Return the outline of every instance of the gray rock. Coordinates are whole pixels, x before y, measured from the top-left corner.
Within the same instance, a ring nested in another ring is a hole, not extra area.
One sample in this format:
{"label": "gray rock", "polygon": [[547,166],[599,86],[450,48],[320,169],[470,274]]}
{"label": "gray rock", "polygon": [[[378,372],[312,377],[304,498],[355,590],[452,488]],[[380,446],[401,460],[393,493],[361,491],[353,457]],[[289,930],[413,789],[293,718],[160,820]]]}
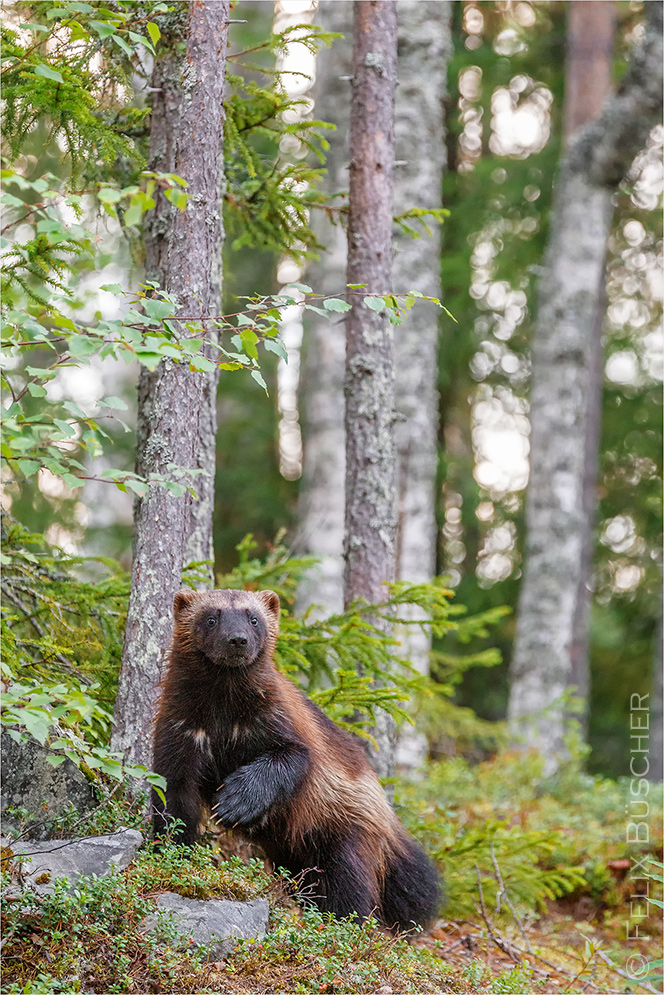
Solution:
{"label": "gray rock", "polygon": [[165,912],[170,914],[169,918],[185,946],[191,938],[196,946],[206,948],[209,960],[218,960],[228,955],[240,938],[259,938],[265,935],[268,923],[269,909],[267,900],[261,899],[245,902],[238,902],[223,900],[194,900],[167,891],[158,897],[157,906],[158,911],[144,920],[143,927],[146,931],[155,931]]}
{"label": "gray rock", "polygon": [[4,730],[0,737],[0,750],[2,770],[2,781],[0,793],[0,810],[5,831],[9,830],[26,831],[25,824],[5,813],[8,808],[26,809],[30,823],[26,834],[33,839],[47,839],[54,819],[62,814],[71,803],[82,817],[95,806],[95,795],[92,787],[81,772],[69,759],[55,768],[45,761],[50,752],[33,739],[18,743]]}
{"label": "gray rock", "polygon": [[54,840],[36,843],[5,841],[12,849],[16,861],[20,861],[24,883],[38,892],[53,892],[55,879],[65,877],[73,886],[82,875],[94,875],[102,877],[123,869],[129,865],[143,841],[143,835],[136,830],[121,828],[112,834],[77,840]]}

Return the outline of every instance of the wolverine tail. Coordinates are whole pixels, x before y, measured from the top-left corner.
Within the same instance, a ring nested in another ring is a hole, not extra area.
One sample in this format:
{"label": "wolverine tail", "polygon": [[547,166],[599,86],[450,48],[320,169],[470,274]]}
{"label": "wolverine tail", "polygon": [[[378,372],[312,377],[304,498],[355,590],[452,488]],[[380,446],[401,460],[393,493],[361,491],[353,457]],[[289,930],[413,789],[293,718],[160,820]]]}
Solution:
{"label": "wolverine tail", "polygon": [[411,930],[418,926],[423,927],[427,925],[436,917],[443,899],[442,885],[437,869],[418,842],[404,832],[400,841],[400,849],[391,856],[385,877],[382,901],[382,920],[388,928],[403,931]]}

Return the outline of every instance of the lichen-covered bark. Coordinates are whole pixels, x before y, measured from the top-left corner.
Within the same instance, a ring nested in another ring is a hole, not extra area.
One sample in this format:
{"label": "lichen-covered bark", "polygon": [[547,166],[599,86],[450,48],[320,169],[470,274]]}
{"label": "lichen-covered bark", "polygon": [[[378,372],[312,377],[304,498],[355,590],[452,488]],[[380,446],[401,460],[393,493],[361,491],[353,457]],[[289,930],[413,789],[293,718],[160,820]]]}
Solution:
{"label": "lichen-covered bark", "polygon": [[[173,597],[181,584],[183,566],[190,560],[211,559],[214,456],[216,374],[191,373],[187,365],[164,360],[154,373],[141,372],[138,397],[137,467],[140,474],[172,474],[173,467],[205,470],[205,474],[190,479],[198,497],[175,496],[160,485],[151,484],[146,496],[135,503],[132,579],[122,664],[114,715],[113,747],[135,763],[151,763],[151,725],[157,687],[171,635]],[[152,77],[152,109],[150,143],[150,169],[178,174],[188,182],[186,211],[174,210],[161,192],[146,228],[146,277],[177,296],[181,317],[197,319],[220,311],[218,257],[221,247],[220,177],[222,166],[223,90],[229,10],[228,0],[195,0],[170,14]]]}
{"label": "lichen-covered bark", "polygon": [[[312,604],[320,605],[323,617],[343,609],[343,561],[345,452],[343,383],[345,358],[345,333],[343,319],[331,323],[310,313],[311,318],[305,326],[303,384],[304,455],[298,514],[298,553],[315,555],[321,562],[304,576],[298,588],[295,610],[302,612]],[[326,155],[326,189],[330,194],[348,190],[350,91],[350,78],[352,71],[352,0],[336,0],[323,3],[315,20],[327,31],[344,34],[344,38],[335,40],[330,49],[321,50],[316,63],[315,116],[336,125],[336,131],[328,134],[330,148]],[[316,212],[311,223],[319,240],[328,249],[308,273],[308,280],[318,293],[342,294],[346,275],[346,236],[342,224],[333,224],[324,211]]]}
{"label": "lichen-covered bark", "polygon": [[[355,300],[346,323],[345,421],[346,445],[344,567],[344,604],[359,598],[377,602],[385,599],[384,583],[394,580],[396,543],[396,452],[394,440],[395,406],[393,332],[386,315],[373,311],[362,301]],[[353,78],[351,96],[350,145],[351,149],[347,279],[348,284],[364,284],[369,292],[381,294],[391,290],[392,228],[394,173],[394,105],[396,84],[397,28],[396,5],[392,0],[355,0],[354,11]],[[386,713],[380,713],[375,734],[380,749],[372,759],[377,772],[385,777],[394,770],[394,725]]]}
{"label": "lichen-covered bark", "polygon": [[573,137],[562,164],[555,199],[551,235],[541,284],[534,340],[531,397],[531,470],[527,501],[525,562],[511,675],[509,714],[511,728],[524,744],[543,750],[550,771],[564,750],[565,717],[560,698],[570,684],[578,589],[584,562],[584,545],[591,520],[584,492],[592,412],[597,403],[590,390],[598,303],[602,296],[606,247],[612,211],[611,190],[622,179],[662,112],[662,7],[658,2],[646,5],[646,35],[635,53],[619,93],[605,103],[600,117],[585,126]]}
{"label": "lichen-covered bark", "polygon": [[[434,576],[436,540],[435,485],[437,462],[438,402],[437,379],[438,313],[432,305],[415,307],[395,332],[397,484],[397,536],[396,577],[413,583],[428,582]],[[451,51],[451,4],[445,0],[401,0],[398,7],[398,85],[396,99],[396,126],[395,215],[414,207],[431,208],[442,207],[442,180],[446,157],[443,105],[446,89],[447,66]],[[440,231],[434,223],[432,236],[416,239],[399,232],[394,241],[393,282],[395,290],[417,290],[426,295],[440,297]],[[401,628],[397,634],[405,655],[421,673],[428,673],[431,644],[430,632],[415,625]],[[427,739],[406,726],[399,740],[398,761],[401,766],[415,767],[426,758]],[[410,607],[403,613],[414,619],[425,617],[420,609]]]}

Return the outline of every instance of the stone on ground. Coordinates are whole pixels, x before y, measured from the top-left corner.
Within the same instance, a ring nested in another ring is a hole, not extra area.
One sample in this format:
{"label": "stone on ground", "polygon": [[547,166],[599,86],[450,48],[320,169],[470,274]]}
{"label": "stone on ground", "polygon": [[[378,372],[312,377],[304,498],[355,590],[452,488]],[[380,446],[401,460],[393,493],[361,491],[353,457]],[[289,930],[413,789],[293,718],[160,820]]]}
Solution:
{"label": "stone on ground", "polygon": [[125,868],[130,864],[143,841],[143,836],[139,831],[121,827],[113,834],[73,840],[52,840],[36,843],[6,840],[4,844],[11,848],[16,862],[20,862],[24,884],[40,892],[49,893],[53,891],[55,879],[63,877],[68,879],[72,887],[83,874],[103,877]]}
{"label": "stone on ground", "polygon": [[158,897],[157,906],[158,912],[148,917],[144,923],[144,930],[155,931],[165,912],[170,913],[169,918],[185,946],[192,938],[195,946],[206,948],[209,960],[220,960],[230,953],[239,938],[260,938],[266,934],[268,923],[269,908],[267,900],[261,899],[245,902],[221,900],[194,900],[167,891]]}

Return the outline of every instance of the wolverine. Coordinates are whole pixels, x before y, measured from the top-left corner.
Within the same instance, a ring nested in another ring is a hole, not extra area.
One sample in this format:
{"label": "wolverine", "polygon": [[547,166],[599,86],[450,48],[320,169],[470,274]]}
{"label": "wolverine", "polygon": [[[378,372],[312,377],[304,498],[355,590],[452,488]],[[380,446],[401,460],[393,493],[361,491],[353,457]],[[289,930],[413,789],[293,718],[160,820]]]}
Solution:
{"label": "wolverine", "polygon": [[261,847],[273,864],[289,871],[307,901],[340,918],[355,913],[361,920],[373,915],[389,928],[402,931],[425,925],[435,917],[441,899],[438,873],[420,845],[408,835],[392,810],[359,742],[335,724],[273,665],[281,606],[276,592],[223,590],[200,592],[178,591],[174,601],[174,635],[156,723],[154,770],[166,779],[165,804],[155,792],[153,825],[157,838],[171,831],[174,841],[192,845],[208,812],[225,828],[235,830]]}

